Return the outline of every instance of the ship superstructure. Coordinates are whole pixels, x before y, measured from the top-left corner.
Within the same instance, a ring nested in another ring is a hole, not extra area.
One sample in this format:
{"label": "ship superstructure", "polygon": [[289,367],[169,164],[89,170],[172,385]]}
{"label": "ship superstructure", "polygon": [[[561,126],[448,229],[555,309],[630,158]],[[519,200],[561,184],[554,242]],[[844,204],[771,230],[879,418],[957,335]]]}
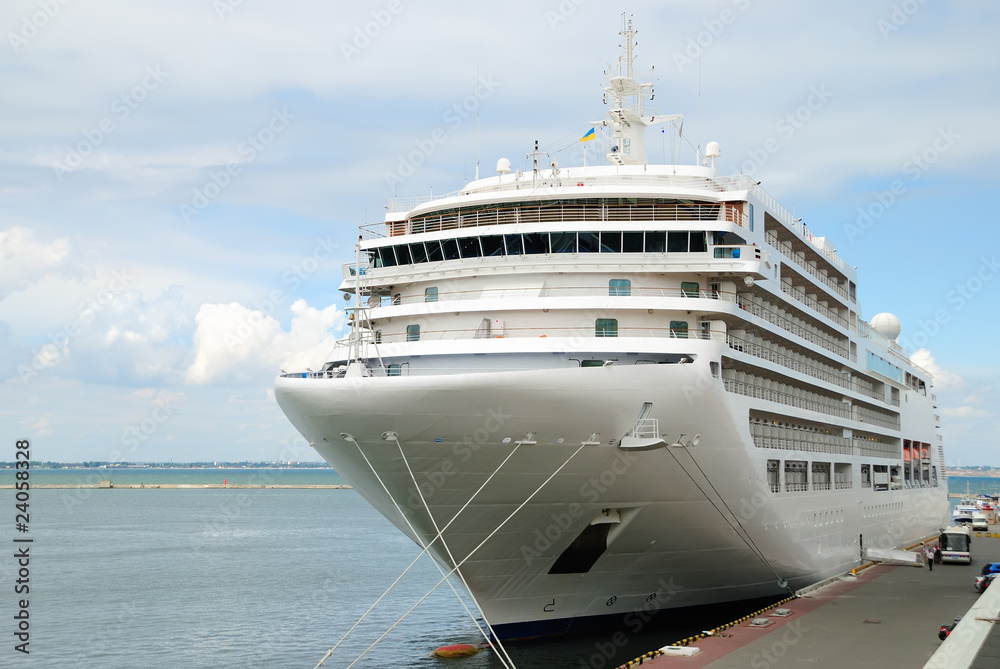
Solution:
{"label": "ship superstructure", "polygon": [[849,570],[860,563],[865,547],[900,547],[935,533],[948,519],[944,464],[930,377],[895,343],[899,322],[886,313],[864,322],[857,302],[856,271],[750,178],[717,174],[718,144],[709,143],[698,165],[649,165],[642,147],[645,126],[680,118],[647,114],[641,107],[652,91],[632,71],[631,24],[622,33],[625,51],[608,76],[608,165],[562,168],[533,151],[531,171],[515,171],[501,158],[497,176],[474,181],[455,194],[422,200],[392,200],[384,223],[362,226],[355,261],[345,266],[341,289],[354,296],[349,333],[320,372],[285,373],[276,380],[276,400],[298,430],[371,504],[461,578],[500,638],[569,632],[594,620],[639,610],[670,609],[777,595]]}

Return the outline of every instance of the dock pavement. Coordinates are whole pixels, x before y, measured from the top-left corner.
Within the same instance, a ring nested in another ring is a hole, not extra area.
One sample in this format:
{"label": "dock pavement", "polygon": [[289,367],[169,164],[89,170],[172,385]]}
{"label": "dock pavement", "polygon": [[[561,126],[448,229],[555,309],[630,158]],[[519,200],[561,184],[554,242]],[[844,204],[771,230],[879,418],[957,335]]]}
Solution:
{"label": "dock pavement", "polygon": [[[931,570],[925,567],[874,565],[841,578],[744,621],[686,645],[687,649],[698,648],[698,654],[690,657],[660,655],[642,660],[642,669],[728,669],[802,667],[820,669],[909,667],[995,667],[996,657],[987,658],[1000,642],[1000,630],[992,634],[993,622],[1000,622],[1000,587],[980,595],[974,590],[974,579],[986,561],[1000,561],[1000,534],[981,533],[973,538],[973,565],[936,565]],[[962,634],[935,656],[943,644],[937,637],[941,625],[950,623],[957,617],[969,617]],[[956,649],[967,649],[972,636],[977,644],[988,639],[981,651],[975,650],[965,661],[956,659]],[[769,619],[763,627],[750,624],[754,617]],[[792,612],[786,618],[774,615],[775,609],[786,609]],[[640,664],[636,659],[624,667],[636,667]],[[982,656],[979,664],[974,660],[977,653]]]}

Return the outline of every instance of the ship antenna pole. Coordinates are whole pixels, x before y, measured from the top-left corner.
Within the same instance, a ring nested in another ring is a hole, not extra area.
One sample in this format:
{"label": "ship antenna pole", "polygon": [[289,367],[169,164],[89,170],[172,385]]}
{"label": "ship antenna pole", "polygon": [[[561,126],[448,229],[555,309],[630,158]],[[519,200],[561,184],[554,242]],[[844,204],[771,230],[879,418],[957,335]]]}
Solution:
{"label": "ship antenna pole", "polygon": [[479,180],[480,155],[481,151],[480,130],[480,112],[479,85],[480,77],[479,64],[477,61],[476,101],[476,137],[477,157],[475,173],[475,180]]}
{"label": "ship antenna pole", "polygon": [[700,167],[702,162],[700,150],[701,148],[700,142],[701,136],[700,134],[701,130],[701,66],[702,64],[701,53],[699,53],[698,62],[698,89],[697,112],[698,116],[697,125],[697,137],[696,160],[696,164]]}

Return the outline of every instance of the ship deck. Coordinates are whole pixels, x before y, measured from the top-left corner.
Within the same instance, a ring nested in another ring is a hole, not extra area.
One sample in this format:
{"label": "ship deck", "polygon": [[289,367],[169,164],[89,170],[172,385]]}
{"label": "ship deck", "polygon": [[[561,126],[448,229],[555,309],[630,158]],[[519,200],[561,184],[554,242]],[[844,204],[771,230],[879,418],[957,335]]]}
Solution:
{"label": "ship deck", "polygon": [[[689,657],[662,655],[644,659],[641,666],[653,669],[728,669],[732,668],[809,665],[818,669],[838,667],[934,667],[965,668],[994,667],[1000,655],[1000,632],[992,622],[976,619],[1000,617],[1000,588],[977,594],[972,583],[984,562],[1000,559],[1000,535],[986,534],[983,538],[973,539],[973,565],[935,565],[935,569],[879,565],[860,571],[856,577],[845,577],[777,607],[793,611],[788,617],[776,617],[771,610],[754,615],[711,636],[689,641],[687,648],[699,648],[699,654]],[[971,624],[957,630],[946,646],[936,637],[940,626],[958,617],[968,618]],[[766,616],[772,623],[762,628],[750,627],[750,618]]]}

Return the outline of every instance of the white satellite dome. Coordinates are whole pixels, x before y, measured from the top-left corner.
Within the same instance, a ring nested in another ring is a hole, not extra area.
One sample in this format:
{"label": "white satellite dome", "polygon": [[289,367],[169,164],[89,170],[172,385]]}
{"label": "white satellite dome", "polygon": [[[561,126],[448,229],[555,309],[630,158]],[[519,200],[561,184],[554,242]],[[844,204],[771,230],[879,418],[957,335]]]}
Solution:
{"label": "white satellite dome", "polygon": [[901,330],[901,324],[898,318],[891,313],[883,312],[871,317],[870,324],[873,329],[894,342],[899,335]]}

